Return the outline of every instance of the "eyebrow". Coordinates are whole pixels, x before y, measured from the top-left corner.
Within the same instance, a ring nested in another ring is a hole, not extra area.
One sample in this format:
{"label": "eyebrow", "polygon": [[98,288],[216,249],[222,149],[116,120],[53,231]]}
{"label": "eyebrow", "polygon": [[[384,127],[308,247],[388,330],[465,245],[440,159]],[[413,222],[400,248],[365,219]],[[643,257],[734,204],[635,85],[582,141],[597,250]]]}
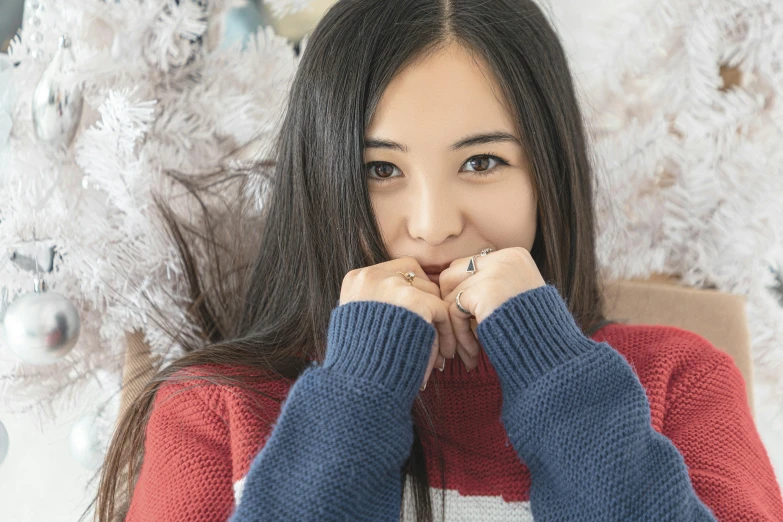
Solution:
{"label": "eyebrow", "polygon": [[[472,146],[490,143],[505,142],[513,142],[521,145],[520,140],[512,134],[501,131],[494,131],[496,132],[482,133],[468,136],[463,138],[450,146],[449,149],[453,151]],[[396,150],[406,153],[409,152],[409,148],[405,145],[390,140],[380,139],[367,139],[365,142],[365,149],[374,148]]]}

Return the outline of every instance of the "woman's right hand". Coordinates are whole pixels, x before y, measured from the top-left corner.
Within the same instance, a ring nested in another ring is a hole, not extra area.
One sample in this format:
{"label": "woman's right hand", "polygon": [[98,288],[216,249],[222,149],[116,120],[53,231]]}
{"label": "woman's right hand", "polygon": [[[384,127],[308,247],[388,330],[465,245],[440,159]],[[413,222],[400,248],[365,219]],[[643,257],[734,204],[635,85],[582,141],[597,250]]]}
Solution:
{"label": "woman's right hand", "polygon": [[[340,305],[353,301],[379,301],[403,307],[419,315],[436,328],[436,334],[421,389],[425,386],[434,367],[441,369],[445,363],[445,358],[455,358],[457,341],[453,331],[447,306],[441,298],[439,286],[430,280],[414,257],[403,257],[389,261],[356,269],[347,273],[343,280],[340,295]],[[405,277],[397,272],[414,272],[415,276],[411,285],[406,281]]]}

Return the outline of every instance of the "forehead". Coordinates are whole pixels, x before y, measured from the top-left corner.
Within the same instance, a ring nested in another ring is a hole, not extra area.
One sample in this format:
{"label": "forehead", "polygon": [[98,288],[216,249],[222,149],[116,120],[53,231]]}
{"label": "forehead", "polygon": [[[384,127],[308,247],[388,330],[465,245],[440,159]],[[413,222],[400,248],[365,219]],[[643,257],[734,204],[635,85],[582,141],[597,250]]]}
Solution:
{"label": "forehead", "polygon": [[504,130],[514,134],[515,128],[511,114],[504,102],[498,85],[489,69],[480,57],[472,55],[455,44],[401,70],[386,88],[377,107],[367,131],[367,137],[379,137],[402,140],[412,149],[433,146],[446,147],[462,136],[482,130],[493,131]]}

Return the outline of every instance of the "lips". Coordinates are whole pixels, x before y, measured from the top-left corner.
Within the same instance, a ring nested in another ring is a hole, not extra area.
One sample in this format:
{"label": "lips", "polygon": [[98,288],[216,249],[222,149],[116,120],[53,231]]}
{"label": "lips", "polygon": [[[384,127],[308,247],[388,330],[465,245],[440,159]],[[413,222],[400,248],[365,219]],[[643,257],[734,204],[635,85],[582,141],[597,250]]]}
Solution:
{"label": "lips", "polygon": [[422,264],[420,265],[424,272],[430,274],[438,274],[447,268],[449,268],[451,263],[445,263],[438,265],[428,265]]}
{"label": "lips", "polygon": [[439,284],[440,273],[449,267],[451,263],[445,263],[437,265],[420,265],[430,280],[435,283]]}

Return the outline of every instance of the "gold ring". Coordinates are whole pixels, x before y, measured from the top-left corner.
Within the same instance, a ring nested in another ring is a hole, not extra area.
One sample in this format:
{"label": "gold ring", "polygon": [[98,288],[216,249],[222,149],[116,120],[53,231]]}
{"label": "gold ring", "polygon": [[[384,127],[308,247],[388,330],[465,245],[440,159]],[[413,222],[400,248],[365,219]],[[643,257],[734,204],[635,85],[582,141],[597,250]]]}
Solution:
{"label": "gold ring", "polygon": [[408,283],[413,286],[413,280],[415,276],[415,272],[405,272],[397,271],[397,273],[403,275]]}

